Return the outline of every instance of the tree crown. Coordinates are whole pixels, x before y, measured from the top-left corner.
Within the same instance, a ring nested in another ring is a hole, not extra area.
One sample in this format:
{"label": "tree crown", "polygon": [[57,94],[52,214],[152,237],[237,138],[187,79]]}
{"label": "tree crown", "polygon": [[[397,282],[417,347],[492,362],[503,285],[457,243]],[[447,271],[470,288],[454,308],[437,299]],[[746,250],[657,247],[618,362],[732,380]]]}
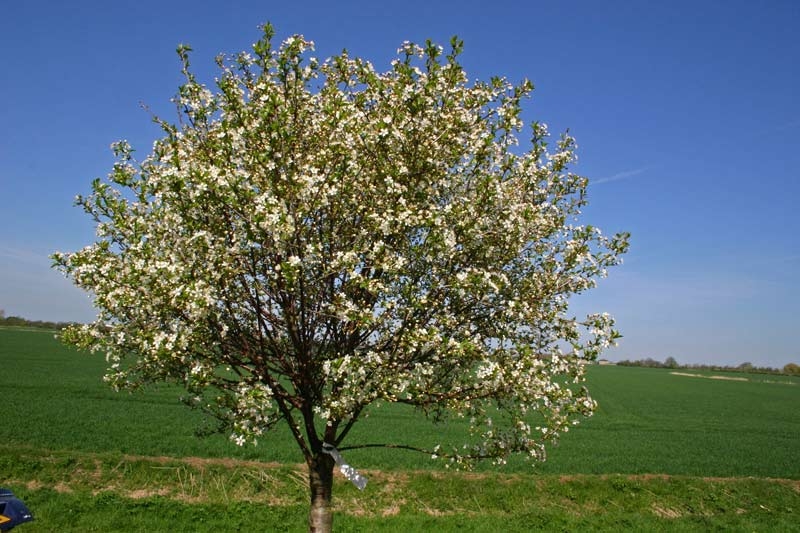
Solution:
{"label": "tree crown", "polygon": [[[181,119],[175,124],[159,119],[165,135],[142,162],[124,141],[113,146],[118,160],[107,180],[94,180],[91,194],[76,200],[97,223],[98,241],[77,252],[53,255],[56,263],[76,284],[93,293],[99,314],[95,323],[70,329],[65,338],[81,347],[105,352],[110,362],[109,382],[118,387],[134,387],[153,380],[177,380],[189,390],[189,402],[212,413],[240,444],[285,420],[306,457],[319,453],[323,442],[339,446],[366,407],[377,400],[412,404],[437,419],[454,414],[470,419],[473,432],[466,447],[448,442],[427,450],[460,463],[484,457],[502,461],[514,451],[542,459],[545,441],[556,438],[580,414],[590,414],[596,406],[586,391],[568,385],[583,379],[584,365],[618,337],[608,314],[595,314],[581,321],[568,316],[568,297],[593,287],[627,248],[627,234],[606,237],[595,227],[577,224],[588,181],[567,171],[574,158],[575,140],[563,134],[550,150],[546,125],[534,122],[528,149],[519,149],[521,102],[534,88],[527,80],[516,86],[501,78],[470,83],[458,60],[463,44],[455,38],[447,55],[439,45],[403,43],[389,70],[378,73],[370,63],[344,53],[321,62],[310,56],[314,44],[297,34],[274,49],[272,28],[249,52],[216,59],[221,71],[212,91],[191,73],[188,45],[178,49],[186,79],[175,99]],[[531,413],[540,414],[533,428]]]}

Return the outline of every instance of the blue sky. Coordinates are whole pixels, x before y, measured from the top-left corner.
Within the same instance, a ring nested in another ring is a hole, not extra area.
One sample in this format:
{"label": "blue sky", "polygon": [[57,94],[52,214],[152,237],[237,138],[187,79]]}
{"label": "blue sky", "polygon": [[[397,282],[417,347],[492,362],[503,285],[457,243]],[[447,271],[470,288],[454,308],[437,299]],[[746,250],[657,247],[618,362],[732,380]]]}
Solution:
{"label": "blue sky", "polygon": [[0,103],[0,310],[31,319],[88,321],[94,316],[89,299],[50,267],[49,253],[88,245],[94,234],[89,218],[71,204],[75,194],[88,192],[91,179],[107,175],[113,161],[109,143],[124,138],[146,153],[159,133],[140,103],[168,119],[176,116],[170,100],[180,82],[180,66],[174,50],[178,43],[191,43],[198,74],[210,82],[216,53],[246,50],[259,37],[258,25],[271,20],[282,38],[298,32],[315,41],[319,58],[347,49],[386,70],[400,42],[430,39],[445,44],[454,33],[466,41],[463,63],[472,79],[503,75],[514,81],[529,77],[537,87],[523,118],[547,122],[554,133],[568,128],[578,141],[580,161],[574,170],[592,179],[584,221],[611,232],[630,230],[633,244],[623,266],[614,269],[598,289],[575,301],[575,312],[610,311],[625,337],[609,355],[611,359],[672,356],[683,363],[753,364],[779,366],[800,359],[794,335],[800,313],[800,223],[795,213],[800,190],[800,70],[796,64],[800,55],[800,3],[794,1],[746,2],[544,2],[408,1],[400,3],[362,2],[60,2],[0,0]]}

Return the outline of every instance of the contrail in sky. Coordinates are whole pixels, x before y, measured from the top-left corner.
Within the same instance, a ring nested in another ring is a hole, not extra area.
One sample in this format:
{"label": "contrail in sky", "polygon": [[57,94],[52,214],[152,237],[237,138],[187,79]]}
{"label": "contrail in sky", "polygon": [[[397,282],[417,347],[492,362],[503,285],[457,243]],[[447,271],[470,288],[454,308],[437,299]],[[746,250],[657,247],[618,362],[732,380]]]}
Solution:
{"label": "contrail in sky", "polygon": [[590,184],[601,184],[630,178],[641,174],[648,170],[649,167],[644,167],[636,169],[625,171],[620,172],[610,176],[593,180],[590,179]]}

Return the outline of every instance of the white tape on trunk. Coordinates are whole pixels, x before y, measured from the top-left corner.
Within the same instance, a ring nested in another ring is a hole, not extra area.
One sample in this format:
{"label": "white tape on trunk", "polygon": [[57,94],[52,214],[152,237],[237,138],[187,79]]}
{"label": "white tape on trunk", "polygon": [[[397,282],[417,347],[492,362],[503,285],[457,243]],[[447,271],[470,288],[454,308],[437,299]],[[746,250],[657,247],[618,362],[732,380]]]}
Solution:
{"label": "white tape on trunk", "polygon": [[327,443],[323,443],[322,448],[323,453],[331,455],[345,477],[353,483],[359,490],[363,490],[367,484],[367,478],[361,475],[351,466],[345,462],[337,449],[332,445]]}

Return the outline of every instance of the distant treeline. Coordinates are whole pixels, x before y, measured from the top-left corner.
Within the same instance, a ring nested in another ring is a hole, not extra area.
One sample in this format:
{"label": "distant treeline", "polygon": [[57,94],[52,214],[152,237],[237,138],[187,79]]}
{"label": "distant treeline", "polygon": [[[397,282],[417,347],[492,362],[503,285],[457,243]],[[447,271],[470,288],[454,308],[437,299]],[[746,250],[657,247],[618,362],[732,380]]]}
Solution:
{"label": "distant treeline", "polygon": [[703,365],[698,364],[686,365],[680,365],[673,357],[669,357],[663,362],[650,358],[635,360],[622,360],[615,364],[622,366],[629,366],[655,368],[685,369],[715,371],[756,373],[771,374],[781,374],[800,375],[800,365],[793,363],[786,364],[782,369],[767,367],[759,367],[747,362],[741,364],[737,366]]}
{"label": "distant treeline", "polygon": [[0,326],[7,326],[24,327],[51,330],[60,330],[72,324],[68,322],[34,321],[30,320],[21,317],[13,316],[6,317],[4,311],[0,309]]}

